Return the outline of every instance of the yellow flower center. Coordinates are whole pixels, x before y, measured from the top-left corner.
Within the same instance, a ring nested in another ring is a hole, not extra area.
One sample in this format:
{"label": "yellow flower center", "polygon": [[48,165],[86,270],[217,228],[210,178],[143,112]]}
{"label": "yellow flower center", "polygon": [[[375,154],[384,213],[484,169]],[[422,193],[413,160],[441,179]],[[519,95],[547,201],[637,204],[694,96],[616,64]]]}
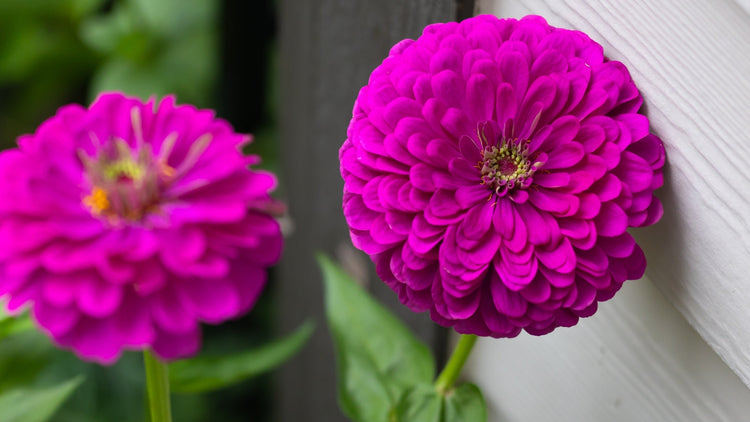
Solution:
{"label": "yellow flower center", "polygon": [[83,203],[91,210],[92,214],[97,215],[101,215],[107,211],[108,211],[110,207],[110,203],[107,197],[107,192],[103,189],[94,185],[91,194],[83,198]]}
{"label": "yellow flower center", "polygon": [[517,145],[503,142],[500,147],[494,146],[488,147],[483,151],[482,172],[483,177],[490,179],[496,179],[499,184],[515,180],[528,174],[531,164],[527,157],[528,153]]}
{"label": "yellow flower center", "polygon": [[140,181],[142,178],[144,173],[143,168],[136,163],[129,155],[116,161],[107,164],[103,170],[105,177],[111,181],[118,180],[122,178],[126,178],[135,181]]}
{"label": "yellow flower center", "polygon": [[140,110],[135,106],[131,111],[131,121],[135,139],[129,143],[124,139],[115,137],[102,142],[92,133],[92,140],[98,149],[92,156],[80,149],[78,153],[91,189],[88,194],[82,197],[81,204],[95,216],[103,219],[114,225],[122,224],[143,223],[147,216],[160,212],[164,199],[163,194],[175,180],[179,178],[194,166],[211,141],[211,134],[207,133],[197,138],[190,146],[189,150],[177,168],[170,167],[168,160],[179,134],[175,132],[168,135],[161,143],[160,151],[154,152],[151,144],[144,141]]}
{"label": "yellow flower center", "polygon": [[528,140],[510,139],[501,139],[497,145],[486,145],[482,152],[482,159],[477,165],[481,172],[481,183],[490,186],[497,194],[504,195],[507,191],[517,188],[527,188],[531,183],[532,176],[541,165],[529,157]]}

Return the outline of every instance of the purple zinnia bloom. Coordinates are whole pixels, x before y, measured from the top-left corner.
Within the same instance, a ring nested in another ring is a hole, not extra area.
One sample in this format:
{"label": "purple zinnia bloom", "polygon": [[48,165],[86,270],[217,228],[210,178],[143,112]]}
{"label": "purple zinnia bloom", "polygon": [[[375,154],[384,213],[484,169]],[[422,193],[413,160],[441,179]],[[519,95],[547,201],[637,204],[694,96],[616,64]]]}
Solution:
{"label": "purple zinnia bloom", "polygon": [[623,63],[605,59],[601,46],[583,33],[549,26],[541,16],[502,20],[486,14],[457,23],[429,25],[419,39],[398,42],[359,93],[340,157],[344,186],[343,209],[354,245],[371,255],[380,277],[397,293],[400,300],[414,311],[429,311],[433,320],[460,332],[497,337],[515,337],[522,329],[534,335],[546,334],[559,326],[571,326],[596,311],[598,302],[610,299],[626,280],[641,278],[646,264],[644,254],[626,229],[654,224],[662,216],[662,205],[652,192],[663,184],[664,149],[660,140],[649,132],[649,120],[638,112],[643,100]]}
{"label": "purple zinnia bloom", "polygon": [[32,134],[19,137],[18,148],[0,152],[0,297],[8,299],[7,308],[13,312],[28,303],[36,321],[60,346],[73,349],[80,357],[107,363],[115,361],[123,349],[150,348],[163,359],[177,359],[196,353],[200,346],[200,322],[218,323],[245,313],[253,306],[266,282],[266,268],[278,260],[283,244],[278,224],[270,214],[280,206],[268,195],[275,184],[274,175],[247,168],[260,161],[258,156],[244,156],[240,149],[251,137],[235,133],[228,122],[215,118],[214,112],[176,103],[173,97],[145,102],[116,93],[102,94],[88,109],[77,105],[64,106]]}

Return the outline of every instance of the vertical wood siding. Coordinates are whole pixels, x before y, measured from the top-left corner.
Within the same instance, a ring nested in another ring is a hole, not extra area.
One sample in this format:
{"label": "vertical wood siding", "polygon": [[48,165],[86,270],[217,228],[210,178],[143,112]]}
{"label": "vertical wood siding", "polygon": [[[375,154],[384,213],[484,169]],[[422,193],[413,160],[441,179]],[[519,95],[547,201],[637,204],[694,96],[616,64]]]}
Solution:
{"label": "vertical wood siding", "polygon": [[595,316],[583,320],[573,328],[558,330],[540,338],[524,334],[514,339],[479,339],[464,374],[481,387],[490,410],[490,422],[544,422],[548,421],[605,422],[733,422],[746,421],[750,412],[750,391],[701,338],[648,279],[627,282],[615,298],[603,305]]}
{"label": "vertical wood siding", "polygon": [[668,153],[664,188],[656,194],[664,201],[665,216],[655,227],[634,232],[650,260],[647,274],[667,297],[746,384],[750,384],[750,324],[749,312],[750,292],[750,165],[750,55],[750,18],[740,4],[731,0],[704,1],[700,0],[623,1],[615,0],[517,1],[487,0],[480,3],[481,9],[504,15],[543,14],[553,24],[582,30],[604,45],[606,55],[626,64],[644,96],[653,131],[663,138]]}
{"label": "vertical wood siding", "polygon": [[493,407],[495,422],[565,420],[588,421],[734,421],[747,420],[750,408],[750,294],[750,124],[750,2],[685,0],[480,0],[476,11],[509,18],[538,13],[554,25],[583,31],[602,44],[608,57],[625,63],[644,96],[653,131],[665,141],[667,151],[666,186],[656,194],[663,200],[666,215],[658,225],[633,232],[649,259],[648,280],[627,282],[619,296],[601,305],[599,312],[576,327],[539,338],[524,336],[508,341],[481,340],[469,370],[469,377],[480,383]]}
{"label": "vertical wood siding", "polygon": [[[665,140],[668,157],[665,186],[659,194],[665,204],[665,219],[656,226],[635,232],[649,259],[647,274],[658,290],[645,280],[627,283],[622,292],[581,325],[540,338],[525,336],[512,340],[481,340],[468,368],[470,376],[482,385],[496,421],[600,420],[627,421],[637,420],[724,421],[743,420],[750,410],[750,392],[740,380],[750,384],[750,287],[750,170],[750,48],[750,0],[629,0],[478,0],[478,10],[502,16],[544,15],[551,24],[585,31],[604,46],[606,55],[627,65],[645,97],[653,131]],[[351,250],[340,208],[341,181],[338,174],[337,151],[343,139],[356,92],[396,40],[418,36],[425,24],[454,19],[457,9],[455,1],[427,0],[311,0],[303,2],[281,1],[282,96],[281,135],[284,183],[295,230],[288,243],[277,284],[280,331],[288,331],[310,315],[319,323],[318,333],[299,358],[289,364],[278,379],[280,421],[344,421],[336,409],[332,352],[323,317],[321,281],[311,253],[318,249],[333,253],[370,279],[373,293],[392,306],[429,343],[439,348],[442,335],[424,315],[413,315],[395,302],[394,295],[364,269],[373,267]],[[712,349],[730,366],[724,366]]]}
{"label": "vertical wood siding", "polygon": [[360,87],[366,83],[370,72],[386,57],[391,46],[401,39],[419,37],[424,26],[433,22],[455,20],[457,5],[454,0],[286,0],[280,2],[281,52],[281,134],[282,180],[294,229],[287,243],[275,286],[279,312],[279,331],[288,332],[309,317],[318,322],[316,335],[300,355],[286,366],[277,381],[277,413],[281,422],[336,422],[345,420],[337,410],[333,350],[323,314],[323,295],[320,274],[312,255],[319,250],[335,255],[352,269],[369,276],[371,289],[381,301],[389,304],[424,340],[438,349],[444,348],[445,332],[437,328],[426,315],[415,315],[398,303],[395,295],[372,274],[373,264],[352,250],[341,209],[342,181],[339,174],[338,149],[344,140],[354,101]]}

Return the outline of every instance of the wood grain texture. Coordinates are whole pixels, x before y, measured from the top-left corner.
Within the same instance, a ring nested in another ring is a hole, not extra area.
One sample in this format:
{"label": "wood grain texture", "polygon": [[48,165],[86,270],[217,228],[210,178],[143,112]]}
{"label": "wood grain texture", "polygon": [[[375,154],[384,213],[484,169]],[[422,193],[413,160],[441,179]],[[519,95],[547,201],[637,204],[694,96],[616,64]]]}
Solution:
{"label": "wood grain texture", "polygon": [[645,279],[626,283],[615,298],[603,305],[595,316],[582,320],[575,328],[559,329],[541,338],[524,334],[514,339],[480,339],[463,373],[482,388],[490,411],[489,422],[550,422],[565,421],[588,422],[733,422],[746,421],[750,412],[750,392],[741,381],[720,359],[650,281]]}
{"label": "wood grain texture", "polygon": [[583,30],[602,43],[609,57],[625,62],[644,95],[653,131],[664,139],[668,155],[667,184],[659,193],[665,204],[664,220],[653,228],[635,232],[649,257],[648,274],[698,331],[741,377],[747,385],[750,381],[750,320],[748,316],[750,259],[750,168],[746,165],[750,157],[750,81],[747,77],[750,65],[750,19],[738,3],[731,1],[689,1],[667,0],[657,2],[604,0],[600,1],[518,1],[519,13],[539,13],[548,17],[551,23]]}
{"label": "wood grain texture", "polygon": [[[750,385],[750,252],[750,100],[750,16],[747,12],[749,1],[649,0],[622,1],[618,0],[479,0],[477,13],[491,13],[504,17],[520,17],[527,14],[542,14],[552,25],[581,30],[603,45],[606,56],[626,63],[647,104],[644,110],[651,120],[652,130],[664,140],[667,152],[666,184],[657,194],[664,202],[665,218],[654,227],[633,231],[649,258],[647,276],[746,385]],[[601,305],[601,311],[580,327],[537,340],[518,356],[541,347],[555,354],[561,365],[522,366],[529,372],[512,383],[547,372],[590,395],[597,392],[587,384],[579,384],[580,373],[593,372],[585,363],[594,358],[603,369],[599,377],[585,373],[585,378],[602,390],[590,401],[574,401],[569,407],[587,407],[589,418],[563,417],[554,420],[747,420],[749,395],[706,349],[704,343],[674,322],[668,330],[662,318],[675,319],[653,306],[650,314],[632,313],[638,303],[633,296],[628,305],[617,295],[614,302]],[[628,350],[626,355],[595,356],[586,344],[601,337],[609,339],[611,350]],[[614,406],[613,385],[630,394],[631,399],[620,398],[619,404],[634,403],[633,412],[605,408]],[[499,374],[498,387],[486,386],[491,394],[499,395],[505,374]],[[508,420],[552,420],[550,414],[536,413],[537,417]],[[575,348],[568,336],[588,336]],[[492,344],[489,348],[500,355],[496,359],[505,360],[501,346]],[[586,359],[575,360],[560,353],[583,353]],[[625,333],[622,339],[609,338],[614,330]],[[551,357],[533,351],[535,359],[545,360]],[[685,336],[679,341],[670,341],[669,335]],[[576,397],[568,391],[563,402],[572,400]],[[472,375],[487,379],[482,369]],[[637,300],[650,300],[641,294]]]}
{"label": "wood grain texture", "polygon": [[316,334],[299,356],[285,366],[277,380],[277,420],[284,422],[336,422],[345,420],[337,408],[333,351],[324,316],[322,282],[313,255],[316,250],[336,255],[350,268],[365,276],[370,273],[370,290],[383,302],[387,303],[425,341],[439,351],[445,345],[445,331],[437,329],[427,316],[414,314],[399,303],[394,293],[374,277],[374,266],[360,254],[353,252],[341,208],[343,182],[339,173],[338,150],[343,142],[359,88],[365,84],[371,71],[386,57],[391,46],[402,39],[418,37],[424,26],[432,22],[453,20],[456,15],[456,2],[452,0],[317,0],[299,1],[288,0],[280,2],[281,49],[281,107],[280,126],[282,169],[282,182],[294,227],[293,235],[287,241],[275,286],[279,312],[279,331],[288,333],[305,319],[312,318],[317,322]]}

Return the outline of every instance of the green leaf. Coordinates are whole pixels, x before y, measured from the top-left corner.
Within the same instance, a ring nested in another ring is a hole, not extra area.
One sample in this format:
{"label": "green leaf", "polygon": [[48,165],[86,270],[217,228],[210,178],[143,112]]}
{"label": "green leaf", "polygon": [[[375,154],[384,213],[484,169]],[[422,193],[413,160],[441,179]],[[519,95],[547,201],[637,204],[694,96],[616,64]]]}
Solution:
{"label": "green leaf", "polygon": [[76,18],[80,18],[88,15],[94,13],[101,7],[105,0],[70,0],[69,3],[70,3],[69,8],[72,15]]}
{"label": "green leaf", "polygon": [[28,331],[3,338],[0,342],[0,386],[0,393],[20,385],[31,383],[51,361],[54,351],[48,339],[42,334],[36,331]]}
{"label": "green leaf", "polygon": [[434,360],[428,348],[422,343],[396,318],[387,310],[375,301],[346,274],[327,257],[319,255],[318,260],[322,268],[326,289],[326,312],[336,350],[338,374],[338,389],[339,401],[344,413],[356,422],[381,422],[387,420],[390,410],[394,408],[406,391],[418,384],[429,384],[434,376]]}
{"label": "green leaf", "polygon": [[438,392],[434,385],[419,385],[406,392],[395,408],[391,412],[388,422],[486,422],[487,418],[486,406],[481,392],[477,386],[468,382],[453,389],[443,396]]}
{"label": "green leaf", "polygon": [[2,322],[8,319],[13,318],[6,310],[6,304],[4,301],[0,301],[0,322]]}
{"label": "green leaf", "polygon": [[29,21],[21,21],[21,23],[8,23],[9,28],[4,28],[0,40],[0,81],[10,81],[15,82],[23,79],[25,75],[34,71],[49,53],[49,43],[40,27]]}
{"label": "green leaf", "polygon": [[217,2],[213,0],[162,0],[158,1],[148,0],[130,0],[139,19],[149,28],[150,32],[154,32],[166,37],[173,38],[183,37],[200,27],[208,27],[214,22],[218,12]]}
{"label": "green leaf", "polygon": [[83,382],[83,377],[76,377],[61,384],[52,387],[40,388],[21,388],[10,390],[0,395],[0,413],[4,422],[43,422],[49,420],[77,387]]}
{"label": "green leaf", "polygon": [[444,405],[444,414],[443,421],[448,422],[461,421],[486,422],[487,418],[487,411],[485,402],[480,389],[475,385],[468,382],[457,387],[446,395]]}
{"label": "green leaf", "polygon": [[3,305],[0,305],[0,340],[11,335],[31,330],[34,326],[28,314],[25,314],[17,316],[10,316],[2,310]]}
{"label": "green leaf", "polygon": [[153,95],[160,97],[169,93],[169,88],[165,88],[163,81],[167,76],[156,71],[151,67],[138,65],[130,61],[116,57],[101,66],[95,74],[91,83],[90,93],[95,96],[102,92],[116,90],[125,92],[126,94],[136,96],[142,99],[146,99]]}
{"label": "green leaf", "polygon": [[236,354],[220,356],[201,356],[186,360],[178,361],[169,365],[170,385],[174,392],[183,393],[196,393],[209,391],[231,385],[273,369],[290,358],[304,346],[314,331],[314,323],[306,322],[292,334],[284,338],[272,342],[260,348]]}
{"label": "green leaf", "polygon": [[137,30],[137,25],[128,9],[121,4],[116,4],[111,12],[105,15],[95,15],[90,17],[82,22],[79,28],[79,36],[84,43],[91,48],[102,53],[113,53],[116,49],[123,38]]}
{"label": "green leaf", "polygon": [[[165,95],[175,93],[181,103],[191,103],[204,107],[208,102],[211,85],[217,69],[214,57],[216,55],[215,38],[210,31],[194,31],[180,39],[161,46],[155,56],[142,60],[132,60],[124,57],[146,54],[148,40],[140,38],[142,34],[134,33],[120,40],[117,49],[122,51],[108,59],[97,71],[92,79],[90,93],[95,97],[99,92],[117,90],[145,99],[154,96],[161,97]],[[195,60],[199,56],[203,60]],[[140,47],[145,50],[139,52]]]}
{"label": "green leaf", "polygon": [[443,398],[432,384],[424,384],[416,386],[412,389],[407,391],[391,413],[389,422],[441,422],[441,414]]}

